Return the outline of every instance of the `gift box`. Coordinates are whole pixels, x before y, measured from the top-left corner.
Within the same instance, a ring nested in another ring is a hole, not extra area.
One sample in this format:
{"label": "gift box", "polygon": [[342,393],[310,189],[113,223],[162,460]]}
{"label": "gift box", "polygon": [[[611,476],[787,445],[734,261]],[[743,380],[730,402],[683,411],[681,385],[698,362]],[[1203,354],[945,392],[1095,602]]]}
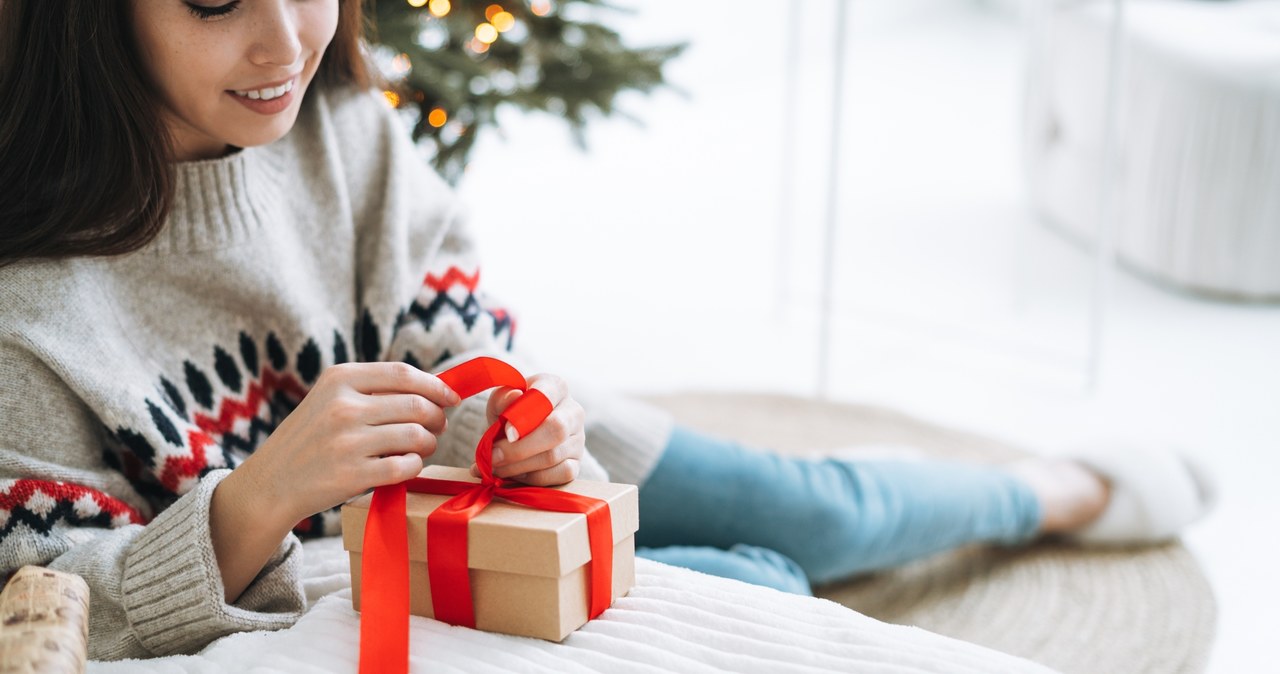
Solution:
{"label": "gift box", "polygon": [[[560,641],[588,621],[591,561],[586,514],[555,512],[504,502],[499,498],[467,523],[467,557],[476,629]],[[612,600],[625,595],[634,584],[634,534],[638,527],[638,494],[636,486],[585,480],[547,489],[566,492],[607,501],[612,528]],[[445,494],[409,492],[406,498],[409,574],[410,613],[435,618],[428,570],[427,517],[452,496]],[[342,506],[343,547],[350,553],[354,607],[360,611],[363,540],[373,494],[367,494]],[[467,469],[428,466],[419,477],[481,484]]]}

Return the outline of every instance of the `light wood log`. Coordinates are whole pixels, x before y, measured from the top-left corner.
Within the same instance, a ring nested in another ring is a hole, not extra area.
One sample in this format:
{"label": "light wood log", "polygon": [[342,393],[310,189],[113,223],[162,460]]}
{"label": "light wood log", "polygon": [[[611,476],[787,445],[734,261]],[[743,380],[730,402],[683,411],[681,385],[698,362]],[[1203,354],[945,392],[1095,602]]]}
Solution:
{"label": "light wood log", "polygon": [[18,570],[0,594],[0,674],[69,674],[83,672],[87,657],[89,588],[79,576],[27,565]]}

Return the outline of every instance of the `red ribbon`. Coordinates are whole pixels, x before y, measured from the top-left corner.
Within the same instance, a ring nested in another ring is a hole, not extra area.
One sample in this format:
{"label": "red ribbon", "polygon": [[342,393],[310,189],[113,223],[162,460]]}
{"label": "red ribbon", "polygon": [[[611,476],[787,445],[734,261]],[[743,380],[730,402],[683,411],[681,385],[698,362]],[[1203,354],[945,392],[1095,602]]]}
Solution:
{"label": "red ribbon", "polygon": [[468,565],[467,523],[496,498],[543,510],[584,513],[587,517],[590,554],[589,618],[595,618],[610,606],[612,596],[613,534],[608,502],[555,489],[522,486],[492,475],[492,446],[504,424],[509,422],[523,437],[538,427],[554,408],[542,392],[528,388],[524,377],[508,363],[482,356],[440,373],[439,378],[463,399],[499,385],[524,391],[485,432],[477,446],[475,456],[481,483],[421,478],[375,488],[367,519],[362,550],[360,665],[361,674],[408,672],[409,573],[406,504],[407,492],[455,495],[430,513],[427,523],[427,562],[435,618],[447,623],[475,628],[475,620]]}

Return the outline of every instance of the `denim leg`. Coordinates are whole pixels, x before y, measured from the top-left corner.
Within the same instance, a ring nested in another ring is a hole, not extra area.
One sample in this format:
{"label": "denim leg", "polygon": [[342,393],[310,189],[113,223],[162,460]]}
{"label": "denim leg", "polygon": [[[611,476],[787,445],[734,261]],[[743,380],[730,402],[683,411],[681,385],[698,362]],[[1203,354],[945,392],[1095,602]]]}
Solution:
{"label": "denim leg", "polygon": [[677,428],[657,466],[640,490],[640,529],[635,540],[640,547],[705,546],[726,550],[741,544],[773,550],[799,564],[811,582],[821,583],[888,567],[973,542],[1022,543],[1036,535],[1041,515],[1035,496],[1028,487],[999,469],[957,462],[809,459],[782,456]]}
{"label": "denim leg", "polygon": [[731,547],[727,550],[703,546],[670,546],[659,548],[637,548],[636,556],[721,577],[730,578],[795,594],[813,595],[805,573],[796,562],[770,549],[740,544]]}

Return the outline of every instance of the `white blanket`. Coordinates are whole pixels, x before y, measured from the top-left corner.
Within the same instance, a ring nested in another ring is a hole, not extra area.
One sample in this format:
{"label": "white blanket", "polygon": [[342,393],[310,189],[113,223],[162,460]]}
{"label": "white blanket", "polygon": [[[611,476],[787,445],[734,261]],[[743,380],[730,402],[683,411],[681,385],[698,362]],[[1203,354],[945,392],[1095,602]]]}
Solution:
{"label": "white blanket", "polygon": [[[482,632],[414,616],[410,618],[412,672],[546,672],[550,674],[589,672],[893,672],[948,672],[982,674],[1050,671],[1034,663],[919,629],[882,623],[826,600],[803,597],[637,559],[637,584],[630,594],[561,643]],[[338,538],[306,542],[305,585],[311,609],[289,630],[235,634],[214,642],[198,654],[139,661],[89,662],[89,673],[272,672],[354,672],[357,666],[359,614],[352,609],[348,563]]]}

